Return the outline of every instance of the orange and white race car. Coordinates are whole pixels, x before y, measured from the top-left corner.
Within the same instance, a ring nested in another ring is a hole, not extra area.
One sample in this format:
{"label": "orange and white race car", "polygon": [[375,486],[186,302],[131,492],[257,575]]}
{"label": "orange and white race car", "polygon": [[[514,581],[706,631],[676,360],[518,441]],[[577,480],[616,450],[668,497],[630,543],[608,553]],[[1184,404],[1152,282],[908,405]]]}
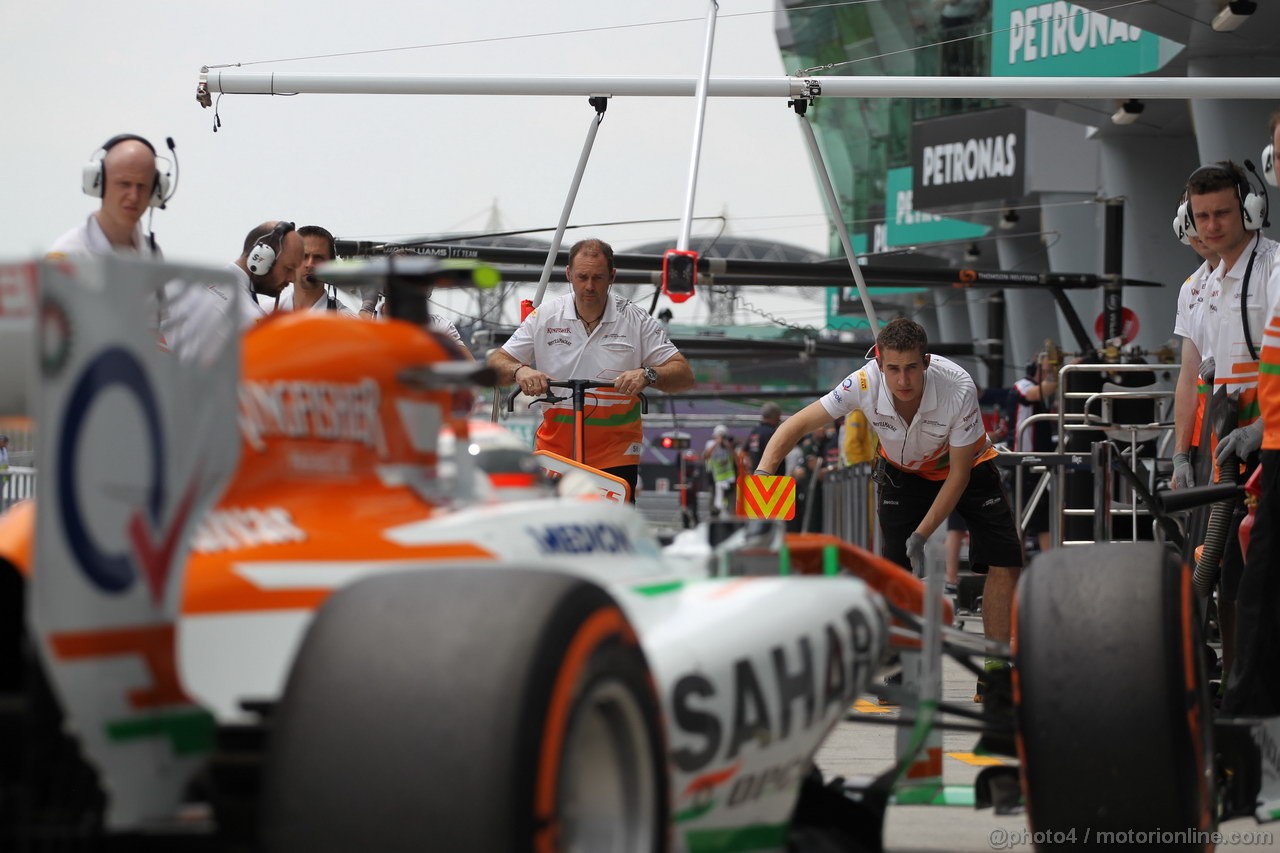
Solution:
{"label": "orange and white race car", "polygon": [[[931,802],[940,788],[940,733],[947,707],[927,685],[940,650],[964,658],[1002,652],[949,626],[950,608],[908,572],[830,536],[784,536],[776,526],[743,527],[715,546],[697,531],[662,549],[643,518],[627,503],[557,494],[538,478],[531,455],[493,431],[471,436],[472,383],[486,377],[433,334],[409,322],[370,323],[312,312],[269,319],[217,351],[181,359],[156,345],[157,294],[176,280],[202,282],[226,273],[106,257],[9,267],[38,286],[39,512],[28,502],[0,519],[0,734],[0,841],[4,849],[89,846],[104,834],[165,849],[360,850],[686,850],[877,849],[888,796]],[[1211,827],[1214,791],[1205,731],[1203,682],[1185,573],[1141,547],[1050,575],[1031,572],[1020,591],[1016,723],[1033,828],[1047,830],[1095,819],[1100,799],[1083,790],[1049,798],[1079,751],[1054,723],[1079,702],[1059,685],[1075,669],[1051,653],[1056,643],[1084,646],[1096,633],[1050,618],[1122,558],[1133,589],[1120,622],[1165,633],[1144,652],[1107,660],[1106,672],[1157,731],[1142,748],[1143,772],[1171,780],[1157,797],[1130,783],[1100,787],[1130,823]],[[823,780],[812,764],[818,747],[858,696],[890,665],[923,684],[896,763],[867,789]],[[1006,735],[1015,729],[1015,709],[978,722]],[[1096,679],[1102,670],[1087,653],[1078,668]]]}

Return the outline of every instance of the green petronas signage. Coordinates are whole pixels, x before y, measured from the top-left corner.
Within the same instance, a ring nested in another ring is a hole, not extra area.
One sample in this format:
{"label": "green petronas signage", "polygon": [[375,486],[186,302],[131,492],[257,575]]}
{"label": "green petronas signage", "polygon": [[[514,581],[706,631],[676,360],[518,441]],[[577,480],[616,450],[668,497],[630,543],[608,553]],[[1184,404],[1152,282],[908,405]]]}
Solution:
{"label": "green petronas signage", "polygon": [[1037,2],[1033,0],[995,0],[992,12],[991,76],[1127,76],[1148,73],[1159,69],[1182,49],[1182,45],[1136,27],[1068,2]]}
{"label": "green petronas signage", "polygon": [[885,233],[885,245],[889,247],[901,247],[954,240],[972,239],[986,235],[990,230],[987,226],[914,210],[913,200],[913,167],[903,167],[889,170],[886,177],[885,206],[886,210]]}

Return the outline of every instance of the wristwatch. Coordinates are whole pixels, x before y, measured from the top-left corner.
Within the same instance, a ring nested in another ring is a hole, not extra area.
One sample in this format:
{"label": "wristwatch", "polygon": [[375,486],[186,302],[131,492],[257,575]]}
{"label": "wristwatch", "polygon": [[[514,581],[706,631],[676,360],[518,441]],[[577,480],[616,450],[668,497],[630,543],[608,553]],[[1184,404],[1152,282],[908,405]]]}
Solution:
{"label": "wristwatch", "polygon": [[643,370],[646,380],[650,386],[655,386],[659,378],[656,370],[652,367],[644,367]]}

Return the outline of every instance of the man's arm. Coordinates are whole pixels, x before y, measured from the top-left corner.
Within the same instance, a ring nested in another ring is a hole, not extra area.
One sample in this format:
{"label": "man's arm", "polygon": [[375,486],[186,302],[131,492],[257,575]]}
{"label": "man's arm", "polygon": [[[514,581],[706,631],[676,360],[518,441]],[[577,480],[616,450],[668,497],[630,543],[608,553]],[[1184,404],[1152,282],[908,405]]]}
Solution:
{"label": "man's arm", "polygon": [[1175,426],[1175,452],[1187,452],[1191,445],[1195,413],[1198,406],[1198,396],[1197,389],[1201,356],[1194,342],[1189,338],[1184,338],[1181,350],[1181,367],[1175,390],[1174,416]]}
{"label": "man's arm", "polygon": [[949,452],[949,469],[946,479],[925,516],[916,529],[926,540],[944,522],[955,508],[968,484],[974,459],[979,449],[985,445],[985,436],[972,444],[965,446],[951,446]]}
{"label": "man's arm", "polygon": [[542,396],[548,393],[550,377],[535,368],[520,361],[501,348],[491,350],[486,363],[497,372],[499,383],[503,385],[518,384],[523,392],[531,396]]}
{"label": "man's arm", "polygon": [[834,420],[822,404],[821,399],[812,403],[782,423],[775,432],[762,454],[757,466],[756,471],[773,472],[788,454],[804,436]]}
{"label": "man's arm", "polygon": [[682,354],[676,354],[662,364],[652,367],[658,376],[657,381],[651,385],[646,378],[643,367],[622,372],[614,381],[614,387],[623,394],[635,395],[651,387],[669,393],[674,393],[690,389],[696,382],[687,359]]}

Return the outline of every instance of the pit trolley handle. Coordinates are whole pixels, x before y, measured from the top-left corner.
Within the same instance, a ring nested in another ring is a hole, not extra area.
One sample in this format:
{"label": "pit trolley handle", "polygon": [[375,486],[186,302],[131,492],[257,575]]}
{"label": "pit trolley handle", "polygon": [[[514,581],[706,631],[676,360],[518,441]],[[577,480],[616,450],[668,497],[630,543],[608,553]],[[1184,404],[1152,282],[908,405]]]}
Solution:
{"label": "pit trolley handle", "polygon": [[[574,418],[574,460],[581,463],[585,462],[585,399],[589,390],[601,388],[613,388],[613,382],[582,379],[548,380],[549,390],[545,396],[534,398],[531,403],[544,403],[553,405],[566,399],[572,399]],[[507,412],[514,412],[514,400],[523,391],[518,387],[512,391],[507,400]],[[642,415],[648,413],[647,397],[643,392],[636,395],[640,402]],[[570,397],[557,396],[551,392],[550,388],[563,388],[571,391]]]}

